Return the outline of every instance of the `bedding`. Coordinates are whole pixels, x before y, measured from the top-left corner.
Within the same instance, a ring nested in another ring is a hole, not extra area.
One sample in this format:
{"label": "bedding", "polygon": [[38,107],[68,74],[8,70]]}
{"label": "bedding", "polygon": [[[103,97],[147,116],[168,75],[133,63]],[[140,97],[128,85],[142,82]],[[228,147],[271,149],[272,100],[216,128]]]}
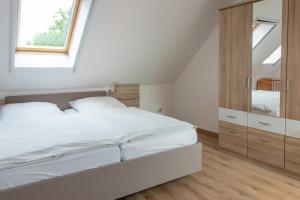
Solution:
{"label": "bedding", "polygon": [[87,151],[82,152],[75,154],[66,155],[58,158],[32,164],[3,170],[0,170],[0,190],[2,190],[20,186],[49,179],[51,178],[58,177],[82,171],[92,169],[111,164],[117,163],[121,161],[120,150],[116,144],[112,146],[108,146],[102,147]]}
{"label": "bedding", "polygon": [[274,91],[267,91],[257,90],[253,90],[252,93],[252,111],[257,113],[260,114],[264,114],[272,116],[279,116],[280,114],[280,92]]}
{"label": "bedding", "polygon": [[58,114],[62,112],[61,111],[56,104],[44,102],[31,102],[27,103],[22,103],[10,104],[4,105],[0,107],[0,119],[2,120],[6,120],[10,121],[15,120],[32,119],[41,117],[54,114]]}
{"label": "bedding", "polygon": [[197,135],[195,129],[194,129],[189,128],[191,129],[189,129],[173,132],[167,133],[169,134],[151,136],[147,136],[143,138],[130,140],[126,143],[125,143],[120,146],[122,158],[122,160],[128,160],[145,156],[153,154],[172,149],[177,148],[178,148],[194,144],[198,143],[197,142]]}
{"label": "bedding", "polygon": [[63,112],[39,118],[0,122],[0,170],[39,162],[59,157],[63,155],[75,153],[85,150],[107,145],[122,144],[132,140],[154,135],[161,135],[186,129],[193,128],[193,125],[168,117],[152,113],[135,108],[114,108],[106,109],[101,112],[95,112],[88,114],[66,114]]}
{"label": "bedding", "polygon": [[21,166],[59,157],[68,154],[77,153],[83,150],[87,150],[102,146],[115,144],[119,141],[111,139],[109,130],[105,130],[105,129],[87,122],[79,115],[67,115],[62,112],[61,113],[32,119],[27,119],[11,121],[0,121],[0,170],[15,167]]}
{"label": "bedding", "polygon": [[84,113],[88,113],[94,111],[100,112],[111,108],[125,108],[126,106],[119,101],[112,97],[104,96],[100,97],[92,97],[76,100],[69,103],[72,108],[79,112]]}
{"label": "bedding", "polygon": [[77,114],[79,113],[74,109],[66,109],[68,110],[64,110],[64,113],[68,115]]}
{"label": "bedding", "polygon": [[95,110],[89,112],[81,113],[84,119],[90,123],[92,123],[100,128],[105,126],[111,133],[111,138],[114,140],[118,140],[120,144],[125,143],[130,140],[142,138],[146,136],[161,135],[169,133],[187,129],[194,128],[192,124],[159,114],[153,113],[140,109],[133,107],[125,107],[123,108],[108,108],[101,111]]}

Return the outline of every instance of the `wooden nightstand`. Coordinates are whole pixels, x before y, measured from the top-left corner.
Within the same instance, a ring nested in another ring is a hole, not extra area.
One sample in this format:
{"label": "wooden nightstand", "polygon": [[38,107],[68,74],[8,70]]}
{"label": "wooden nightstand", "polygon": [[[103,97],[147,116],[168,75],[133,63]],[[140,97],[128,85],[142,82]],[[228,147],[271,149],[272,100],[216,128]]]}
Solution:
{"label": "wooden nightstand", "polygon": [[5,100],[4,99],[0,99],[0,106],[4,105],[5,104]]}
{"label": "wooden nightstand", "polygon": [[119,84],[115,86],[115,91],[113,95],[113,96],[124,104],[129,107],[139,107],[140,105],[140,97],[139,84]]}

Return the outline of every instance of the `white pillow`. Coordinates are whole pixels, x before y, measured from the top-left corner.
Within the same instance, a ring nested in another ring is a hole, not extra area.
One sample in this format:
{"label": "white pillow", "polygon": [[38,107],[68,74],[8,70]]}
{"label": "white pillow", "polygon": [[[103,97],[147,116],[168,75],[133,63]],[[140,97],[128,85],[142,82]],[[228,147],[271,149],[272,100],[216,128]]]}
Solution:
{"label": "white pillow", "polygon": [[88,112],[98,111],[96,112],[114,108],[122,108],[126,107],[126,106],[116,99],[112,97],[109,97],[105,96],[103,97],[92,97],[76,100],[69,103],[72,108],[79,112],[90,113]]}
{"label": "white pillow", "polygon": [[71,108],[71,109],[64,110],[64,113],[68,115],[72,115],[77,114],[79,113],[74,109]]}
{"label": "white pillow", "polygon": [[5,120],[11,121],[16,120],[20,120],[37,118],[53,114],[57,114],[62,112],[58,107],[56,104],[45,102],[27,102],[29,103],[24,103],[8,104],[1,107],[0,108],[0,119]]}

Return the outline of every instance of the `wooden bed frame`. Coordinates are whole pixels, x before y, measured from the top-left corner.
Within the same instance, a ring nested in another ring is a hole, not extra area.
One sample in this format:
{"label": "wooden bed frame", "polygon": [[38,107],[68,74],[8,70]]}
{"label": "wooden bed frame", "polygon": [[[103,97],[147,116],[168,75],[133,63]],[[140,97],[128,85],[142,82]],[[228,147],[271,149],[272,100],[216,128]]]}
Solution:
{"label": "wooden bed frame", "polygon": [[[14,188],[0,191],[0,199],[3,200],[108,200],[117,199],[155,186],[172,180],[198,172],[202,169],[202,143],[196,144],[171,150],[152,155],[130,160],[77,173],[47,180]],[[96,96],[104,96],[108,94],[102,90],[98,92],[91,92],[69,93],[53,94],[33,95],[9,97],[6,98],[6,103],[17,103],[33,101],[55,102],[60,108],[65,109],[69,108],[68,102],[80,98]]]}
{"label": "wooden bed frame", "polygon": [[275,80],[267,78],[264,78],[257,81],[257,90],[272,91],[280,91],[280,80]]}

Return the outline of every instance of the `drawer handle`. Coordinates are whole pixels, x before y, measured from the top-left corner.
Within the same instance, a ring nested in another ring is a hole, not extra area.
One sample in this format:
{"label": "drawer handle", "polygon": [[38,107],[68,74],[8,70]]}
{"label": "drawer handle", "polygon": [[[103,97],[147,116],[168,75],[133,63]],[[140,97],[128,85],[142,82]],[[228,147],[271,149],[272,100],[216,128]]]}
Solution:
{"label": "drawer handle", "polygon": [[259,120],[259,124],[266,126],[270,126],[270,124],[266,122],[260,121]]}
{"label": "drawer handle", "polygon": [[236,119],[238,117],[231,115],[227,115],[227,118]]}

